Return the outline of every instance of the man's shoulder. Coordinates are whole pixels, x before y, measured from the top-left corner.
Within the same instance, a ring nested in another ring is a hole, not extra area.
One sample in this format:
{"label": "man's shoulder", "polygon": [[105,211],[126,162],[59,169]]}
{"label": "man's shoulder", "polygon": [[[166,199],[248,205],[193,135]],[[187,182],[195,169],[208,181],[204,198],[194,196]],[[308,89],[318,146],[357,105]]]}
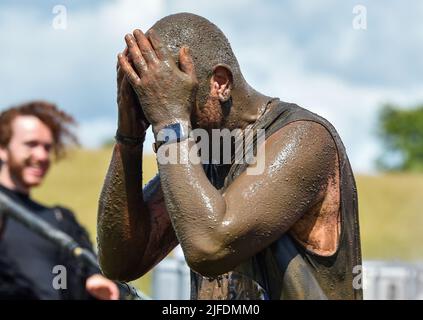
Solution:
{"label": "man's shoulder", "polygon": [[337,144],[337,138],[341,139],[336,129],[330,121],[323,116],[297,104],[283,101],[279,101],[279,105],[285,112],[278,113],[277,119],[273,119],[273,130],[269,130],[274,133],[287,126],[290,125],[288,130],[291,130],[303,127],[308,132],[312,131],[321,132],[326,132],[326,134],[322,134]]}
{"label": "man's shoulder", "polygon": [[305,119],[298,119],[283,126],[274,131],[274,133],[266,139],[266,145],[275,148],[275,152],[280,149],[281,152],[285,152],[288,147],[291,148],[296,147],[296,149],[305,149],[305,151],[312,147],[322,147],[330,145],[330,146],[334,147],[336,143],[335,143],[332,132],[328,127],[321,123],[316,121],[312,121]]}
{"label": "man's shoulder", "polygon": [[280,101],[280,105],[284,108],[289,110],[289,118],[297,120],[312,121],[314,121],[322,124],[325,125],[333,126],[330,121],[323,116],[313,111],[307,107],[304,107],[295,103]]}
{"label": "man's shoulder", "polygon": [[57,204],[52,207],[53,209],[62,211],[64,214],[72,216],[75,216],[74,211],[70,208],[64,205],[58,204]]}
{"label": "man's shoulder", "polygon": [[56,217],[59,222],[59,227],[70,236],[74,237],[75,240],[80,243],[83,242],[89,244],[91,243],[88,233],[84,226],[78,221],[76,216],[72,210],[66,207],[62,206],[55,206],[52,208]]}
{"label": "man's shoulder", "polygon": [[82,228],[81,224],[78,221],[76,216],[73,211],[69,208],[65,206],[60,205],[56,205],[52,207],[51,207],[56,219],[61,226],[65,227],[65,229],[71,228],[72,229],[76,227],[79,228],[77,229]]}

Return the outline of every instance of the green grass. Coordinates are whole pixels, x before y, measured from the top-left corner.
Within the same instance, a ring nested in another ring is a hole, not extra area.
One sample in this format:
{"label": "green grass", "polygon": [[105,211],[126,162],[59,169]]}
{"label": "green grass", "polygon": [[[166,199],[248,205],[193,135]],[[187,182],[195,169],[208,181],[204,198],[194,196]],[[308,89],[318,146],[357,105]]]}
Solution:
{"label": "green grass", "polygon": [[[414,260],[423,259],[423,251],[420,247],[423,242],[423,233],[421,229],[423,225],[423,216],[421,212],[423,205],[423,175],[413,174],[394,174],[390,175],[370,176],[357,176],[357,181],[359,196],[360,221],[363,257],[367,259],[391,259]],[[74,210],[79,220],[90,232],[92,241],[96,239],[96,223],[97,205],[100,192],[110,159],[112,148],[99,150],[78,150],[71,153],[66,159],[61,161],[54,166],[44,185],[35,191],[34,197],[45,204],[59,204],[64,205]],[[157,170],[154,156],[148,156],[144,161],[144,183],[153,177]],[[150,273],[134,283],[143,291],[150,293]]]}
{"label": "green grass", "polygon": [[376,176],[358,176],[357,181],[360,217],[360,221],[363,255],[367,259],[386,259],[417,260],[423,258],[423,251],[421,247],[423,243],[423,234],[422,230],[423,222],[423,199],[422,195],[423,187],[423,174],[406,174],[402,173]]}

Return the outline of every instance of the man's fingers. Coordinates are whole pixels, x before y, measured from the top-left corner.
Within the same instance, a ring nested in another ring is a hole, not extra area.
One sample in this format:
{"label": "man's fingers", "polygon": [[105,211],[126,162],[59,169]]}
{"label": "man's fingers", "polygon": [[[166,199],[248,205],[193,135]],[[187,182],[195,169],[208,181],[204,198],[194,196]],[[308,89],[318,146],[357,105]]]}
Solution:
{"label": "man's fingers", "polygon": [[124,78],[124,73],[122,69],[119,64],[119,60],[117,63],[118,64],[117,69],[117,81],[119,88]]}
{"label": "man's fingers", "polygon": [[121,53],[118,55],[118,59],[120,67],[125,75],[126,75],[129,81],[132,85],[137,85],[137,84],[140,80],[140,79],[138,75],[134,70],[128,61],[127,57]]}
{"label": "man's fingers", "polygon": [[[121,53],[125,56],[129,55],[128,54],[128,47],[125,47],[124,51]],[[119,62],[117,59],[116,67],[116,71],[119,73],[120,68],[119,67]]]}
{"label": "man's fingers", "polygon": [[189,48],[184,46],[180,49],[179,56],[180,67],[183,72],[189,75],[192,79],[196,81],[197,80],[194,65],[193,59],[190,52]]}
{"label": "man's fingers", "polygon": [[141,73],[148,70],[146,62],[143,57],[135,39],[130,33],[125,36],[125,40],[127,44],[128,50],[127,58],[127,62],[129,57],[132,59],[132,62],[140,75],[143,74]]}
{"label": "man's fingers", "polygon": [[138,106],[138,99],[136,98],[137,96],[128,78],[128,76],[124,76],[122,80],[121,86],[130,94]]}
{"label": "man's fingers", "polygon": [[140,51],[147,64],[156,64],[158,63],[158,59],[155,52],[152,47],[150,42],[146,37],[142,31],[138,29],[135,29],[133,33]]}
{"label": "man's fingers", "polygon": [[152,46],[153,47],[158,58],[163,61],[172,61],[171,56],[171,55],[168,49],[162,42],[160,38],[156,32],[152,29],[150,29],[148,33],[148,39],[149,39]]}

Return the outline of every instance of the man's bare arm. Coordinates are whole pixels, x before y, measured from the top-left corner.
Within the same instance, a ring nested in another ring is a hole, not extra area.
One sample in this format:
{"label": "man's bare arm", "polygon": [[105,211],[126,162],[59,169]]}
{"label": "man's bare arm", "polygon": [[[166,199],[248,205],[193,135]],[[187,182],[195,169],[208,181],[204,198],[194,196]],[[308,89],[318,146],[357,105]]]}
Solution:
{"label": "man's bare arm", "polygon": [[[138,278],[148,271],[165,256],[178,244],[167,213],[165,207],[159,181],[157,177],[142,190],[142,161],[143,147],[141,143],[134,146],[117,143],[114,148],[112,158],[100,198],[98,216],[98,240],[100,265],[103,271],[109,278],[123,280],[132,280]],[[118,97],[118,133],[124,136],[142,139],[149,124],[143,113],[137,97],[130,86],[126,77],[118,64],[117,71]],[[127,55],[127,49],[123,55]]]}
{"label": "man's bare arm", "polygon": [[102,271],[110,278],[128,281],[138,278],[147,272],[170,252],[178,243],[165,207],[159,179],[155,177],[142,191],[142,148],[125,146],[117,144],[114,149],[112,158],[100,198],[98,218],[98,230],[99,258]]}
{"label": "man's bare arm", "polygon": [[[258,152],[258,161],[265,161],[265,171],[259,175],[249,175],[245,172],[236,179],[222,196],[209,182],[202,167],[191,163],[183,164],[158,164],[167,207],[188,262],[193,269],[207,276],[214,276],[229,271],[247,258],[257,253],[268,246],[291,228],[293,224],[311,208],[323,200],[328,180],[333,171],[336,158],[336,148],[333,140],[327,130],[320,125],[312,122],[296,122],[281,129],[268,139]],[[182,144],[168,146],[184,148]]]}

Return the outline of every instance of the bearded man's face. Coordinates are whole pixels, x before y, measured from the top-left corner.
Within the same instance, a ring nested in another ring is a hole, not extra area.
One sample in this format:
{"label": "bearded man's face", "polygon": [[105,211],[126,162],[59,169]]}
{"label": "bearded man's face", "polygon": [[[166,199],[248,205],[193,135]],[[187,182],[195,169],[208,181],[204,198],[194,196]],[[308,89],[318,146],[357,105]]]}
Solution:
{"label": "bearded man's face", "polygon": [[12,131],[12,136],[8,145],[1,149],[1,158],[3,162],[1,170],[7,170],[13,184],[24,189],[28,189],[40,185],[45,177],[50,167],[51,159],[51,154],[53,143],[53,137],[50,129],[40,120],[33,116],[18,116],[13,120],[11,125]]}

